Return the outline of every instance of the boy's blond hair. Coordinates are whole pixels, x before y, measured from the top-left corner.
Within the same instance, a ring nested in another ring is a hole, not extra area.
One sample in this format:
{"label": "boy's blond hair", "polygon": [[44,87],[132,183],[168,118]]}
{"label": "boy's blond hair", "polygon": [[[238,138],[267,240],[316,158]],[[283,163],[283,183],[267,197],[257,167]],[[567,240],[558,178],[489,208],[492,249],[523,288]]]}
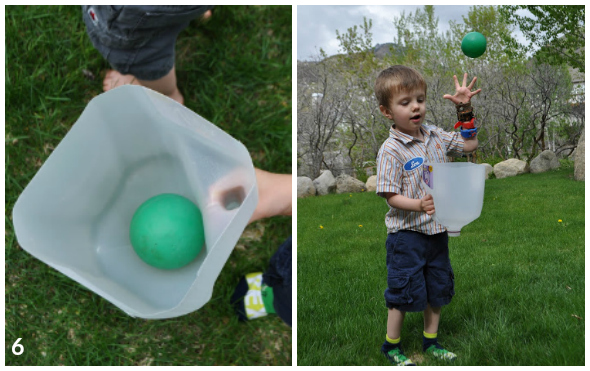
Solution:
{"label": "boy's blond hair", "polygon": [[422,75],[414,69],[403,65],[394,65],[382,71],[377,78],[374,86],[375,94],[379,104],[388,108],[394,95],[404,92],[409,93],[421,88],[426,96],[427,87],[426,83]]}

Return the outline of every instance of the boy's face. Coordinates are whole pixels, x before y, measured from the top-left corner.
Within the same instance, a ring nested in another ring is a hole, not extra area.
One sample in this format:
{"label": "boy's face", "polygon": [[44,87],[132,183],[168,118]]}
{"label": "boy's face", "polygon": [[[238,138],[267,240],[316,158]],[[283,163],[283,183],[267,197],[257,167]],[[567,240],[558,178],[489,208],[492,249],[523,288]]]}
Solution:
{"label": "boy's face", "polygon": [[394,121],[396,129],[406,134],[416,137],[420,137],[420,128],[424,120],[426,110],[425,105],[425,94],[423,90],[415,90],[411,92],[402,92],[393,96],[388,107],[380,106],[381,113],[389,119]]}

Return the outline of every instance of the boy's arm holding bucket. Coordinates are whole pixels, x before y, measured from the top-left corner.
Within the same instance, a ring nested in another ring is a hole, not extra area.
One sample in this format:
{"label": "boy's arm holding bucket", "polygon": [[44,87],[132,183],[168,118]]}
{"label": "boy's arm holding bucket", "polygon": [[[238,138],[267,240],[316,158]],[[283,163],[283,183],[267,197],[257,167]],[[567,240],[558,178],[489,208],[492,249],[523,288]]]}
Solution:
{"label": "boy's arm holding bucket", "polygon": [[386,198],[388,204],[392,207],[403,210],[421,212],[425,212],[429,215],[433,215],[435,211],[434,207],[434,203],[432,195],[428,194],[420,199],[412,199],[396,193],[390,193],[388,192],[383,194],[384,198]]}
{"label": "boy's arm holding bucket", "polygon": [[268,172],[257,168],[255,168],[257,183],[258,187],[259,201],[255,210],[249,222],[251,223],[257,220],[274,216],[288,216],[292,215],[292,174],[280,174]]}
{"label": "boy's arm holding bucket", "polygon": [[431,195],[427,195],[421,199],[412,199],[400,194],[402,190],[401,186],[402,182],[401,177],[402,172],[400,163],[389,152],[389,155],[382,145],[377,157],[377,184],[376,191],[378,195],[386,199],[387,203],[394,208],[409,211],[426,212],[431,216],[434,212],[434,202]]}

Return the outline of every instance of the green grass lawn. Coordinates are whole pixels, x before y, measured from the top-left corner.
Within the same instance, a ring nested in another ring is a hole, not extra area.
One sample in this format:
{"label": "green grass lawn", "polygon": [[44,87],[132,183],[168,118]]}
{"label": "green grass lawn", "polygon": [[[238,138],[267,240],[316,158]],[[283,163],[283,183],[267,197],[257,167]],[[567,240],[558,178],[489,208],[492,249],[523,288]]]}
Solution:
{"label": "green grass lawn", "polygon": [[[486,181],[483,211],[479,218],[462,229],[461,236],[449,240],[450,255],[455,275],[455,296],[451,304],[443,308],[438,341],[459,356],[456,365],[585,365],[584,286],[584,182],[573,181],[573,167],[567,166],[555,171]],[[298,200],[298,312],[297,360],[299,365],[388,365],[387,359],[379,352],[385,338],[387,313],[382,292],[386,289],[385,245],[386,233],[384,216],[388,209],[384,200],[372,194],[344,194],[302,199]],[[407,313],[402,333],[402,340],[406,354],[421,365],[436,365],[441,363],[421,354],[423,323],[422,313]]]}
{"label": "green grass lawn", "polygon": [[[229,299],[240,277],[244,274],[265,269],[272,254],[291,233],[291,218],[282,217],[258,222],[250,226],[227,262],[216,284],[211,301],[196,313],[168,320],[144,320],[129,317],[109,302],[27,254],[17,243],[11,222],[12,209],[19,195],[78,118],[90,99],[102,92],[102,78],[109,65],[93,47],[86,33],[79,6],[7,6],[5,14],[5,95],[5,361],[10,365],[291,365],[291,329],[275,316],[259,319],[250,323],[239,323],[229,304]],[[292,19],[291,6],[275,7],[264,6],[234,7],[219,6],[214,9],[212,18],[205,25],[195,21],[179,35],[176,58],[179,87],[184,95],[185,105],[247,145],[256,167],[276,173],[291,173],[291,129]],[[12,354],[12,346],[19,337],[25,352],[18,356]]]}

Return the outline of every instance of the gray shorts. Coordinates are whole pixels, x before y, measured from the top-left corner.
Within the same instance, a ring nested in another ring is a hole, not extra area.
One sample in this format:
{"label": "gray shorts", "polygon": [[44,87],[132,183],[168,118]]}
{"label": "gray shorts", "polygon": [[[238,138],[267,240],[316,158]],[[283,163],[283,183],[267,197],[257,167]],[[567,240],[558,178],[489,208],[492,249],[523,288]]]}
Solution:
{"label": "gray shorts", "polygon": [[214,6],[98,6],[82,6],[83,18],[86,25],[88,35],[94,46],[111,65],[114,69],[123,74],[131,74],[141,80],[156,80],[168,74],[174,65],[175,57],[175,45],[178,34],[194,19],[202,15]]}

